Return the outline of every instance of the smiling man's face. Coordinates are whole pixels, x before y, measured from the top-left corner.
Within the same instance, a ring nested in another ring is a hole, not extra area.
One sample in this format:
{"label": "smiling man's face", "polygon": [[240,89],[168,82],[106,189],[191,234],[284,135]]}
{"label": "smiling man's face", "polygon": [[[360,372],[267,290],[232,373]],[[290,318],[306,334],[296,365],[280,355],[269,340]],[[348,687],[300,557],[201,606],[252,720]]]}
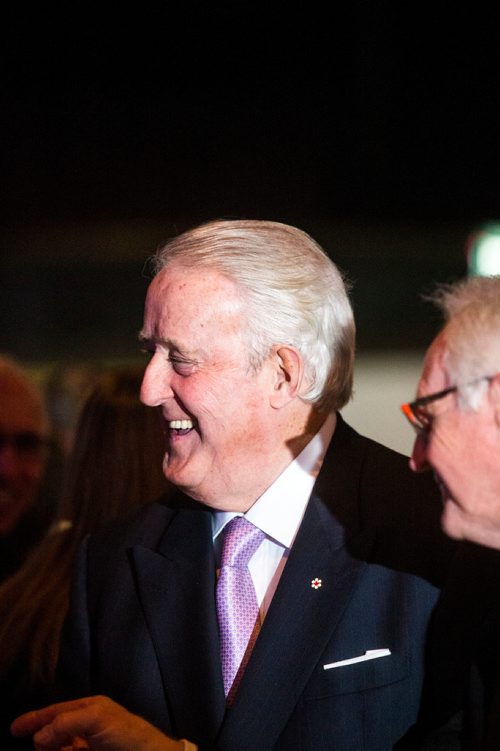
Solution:
{"label": "smiling man's face", "polygon": [[43,442],[46,432],[46,425],[40,402],[22,378],[13,373],[6,371],[0,375],[0,536],[5,536],[11,533],[34,503],[41,483],[46,461],[46,452]]}
{"label": "smiling man's face", "polygon": [[250,369],[243,302],[236,285],[224,275],[210,269],[190,270],[174,263],[159,273],[150,285],[146,301],[144,322],[141,338],[152,356],[145,373],[140,397],[147,405],[160,408],[166,439],[164,470],[166,477],[196,500],[221,509],[246,510],[271,483],[283,468],[285,448],[277,431],[277,413],[270,403],[275,384],[276,373],[270,357],[257,373]]}

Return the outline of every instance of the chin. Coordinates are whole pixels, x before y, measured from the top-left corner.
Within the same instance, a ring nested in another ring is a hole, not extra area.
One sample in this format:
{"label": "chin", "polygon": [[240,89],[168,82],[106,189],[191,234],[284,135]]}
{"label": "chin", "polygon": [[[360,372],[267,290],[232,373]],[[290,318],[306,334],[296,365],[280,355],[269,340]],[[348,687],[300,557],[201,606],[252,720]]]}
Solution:
{"label": "chin", "polygon": [[197,501],[202,501],[196,491],[196,485],[193,483],[192,478],[189,478],[188,473],[179,468],[169,467],[168,458],[166,458],[163,463],[163,473],[166,479],[172,484],[186,495]]}
{"label": "chin", "polygon": [[459,540],[464,538],[462,530],[456,519],[456,506],[454,501],[450,496],[442,498],[443,504],[443,512],[441,518],[441,526],[443,530],[450,538]]}
{"label": "chin", "polygon": [[447,502],[453,502],[453,500],[447,486],[441,477],[437,472],[434,472],[434,479],[437,485],[440,492],[441,496],[442,505],[445,506]]}

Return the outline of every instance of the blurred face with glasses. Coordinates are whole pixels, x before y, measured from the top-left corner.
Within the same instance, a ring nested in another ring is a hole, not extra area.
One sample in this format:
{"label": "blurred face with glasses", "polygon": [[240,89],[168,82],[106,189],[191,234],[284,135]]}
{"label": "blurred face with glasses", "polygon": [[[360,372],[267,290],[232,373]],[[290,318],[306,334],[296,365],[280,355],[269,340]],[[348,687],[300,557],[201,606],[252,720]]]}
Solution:
{"label": "blurred face with glasses", "polygon": [[0,537],[4,537],[12,532],[35,501],[45,468],[47,452],[46,424],[41,402],[34,390],[23,378],[12,371],[0,372]]}
{"label": "blurred face with glasses", "polygon": [[451,382],[446,371],[446,328],[428,349],[417,391],[418,397],[414,402],[402,405],[401,409],[415,430],[416,436],[410,464],[414,471],[433,470],[442,495],[443,503],[442,526],[446,533],[457,539],[468,539],[482,544],[500,548],[500,374],[487,374],[461,386],[480,389],[482,395],[476,408],[460,404],[458,385]]}

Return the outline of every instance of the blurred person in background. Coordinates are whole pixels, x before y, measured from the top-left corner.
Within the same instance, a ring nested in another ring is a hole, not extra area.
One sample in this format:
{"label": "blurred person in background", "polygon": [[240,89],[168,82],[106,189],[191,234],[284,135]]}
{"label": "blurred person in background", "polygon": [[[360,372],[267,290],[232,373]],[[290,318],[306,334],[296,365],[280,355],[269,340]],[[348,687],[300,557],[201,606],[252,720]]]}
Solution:
{"label": "blurred person in background", "polygon": [[138,396],[142,373],[141,369],[132,368],[119,370],[102,375],[85,403],[78,422],[72,451],[69,458],[63,492],[62,515],[51,531],[33,552],[21,569],[0,587],[0,673],[2,730],[0,736],[0,748],[32,748],[32,743],[13,739],[8,731],[9,724],[19,711],[38,704],[50,696],[58,654],[61,629],[68,608],[69,590],[74,554],[87,532],[103,527],[110,521],[131,512],[137,507],[155,500],[169,488],[161,468],[164,449],[164,439],[157,414],[140,403]]}
{"label": "blurred person in background", "polygon": [[11,358],[0,354],[0,581],[14,573],[23,562],[31,548],[44,536],[55,514],[58,494],[55,467],[60,470],[50,438],[49,422],[42,394],[28,374]]}
{"label": "blurred person in background", "polygon": [[102,373],[107,369],[98,362],[59,363],[52,368],[49,376],[44,383],[45,400],[50,417],[51,429],[53,438],[61,449],[63,456],[67,457],[72,449],[77,422],[83,405]]}

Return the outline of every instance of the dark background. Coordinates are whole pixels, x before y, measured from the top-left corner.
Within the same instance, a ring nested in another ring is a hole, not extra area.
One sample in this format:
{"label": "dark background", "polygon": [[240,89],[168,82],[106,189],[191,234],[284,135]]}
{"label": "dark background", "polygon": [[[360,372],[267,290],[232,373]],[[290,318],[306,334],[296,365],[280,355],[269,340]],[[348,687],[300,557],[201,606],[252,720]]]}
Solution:
{"label": "dark background", "polygon": [[468,235],[482,223],[499,217],[499,27],[493,10],[478,4],[401,4],[355,0],[346,6],[269,4],[269,8],[252,3],[104,5],[56,3],[37,8],[22,4],[3,12],[1,138],[4,189],[0,209],[1,266],[0,347],[30,361],[134,357],[147,277],[143,263],[162,241],[191,225],[215,217],[254,217],[290,222],[313,234],[351,279],[361,348],[422,348],[438,326],[438,317],[420,296],[435,283],[456,279],[466,272],[465,248]]}

